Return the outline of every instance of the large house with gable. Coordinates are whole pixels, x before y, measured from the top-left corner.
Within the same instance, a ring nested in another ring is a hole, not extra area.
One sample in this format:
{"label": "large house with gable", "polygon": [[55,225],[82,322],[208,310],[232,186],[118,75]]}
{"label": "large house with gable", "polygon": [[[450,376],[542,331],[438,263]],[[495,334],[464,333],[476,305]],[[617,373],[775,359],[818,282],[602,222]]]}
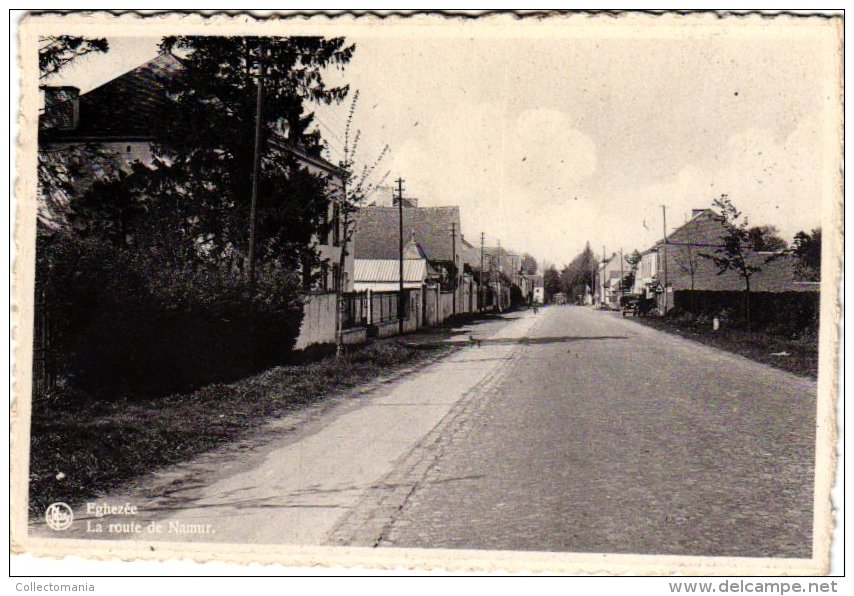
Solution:
{"label": "large house with gable", "polygon": [[[164,102],[170,101],[166,93],[167,84],[182,77],[183,68],[179,59],[169,53],[162,53],[153,59],[85,93],[72,86],[44,87],[44,108],[39,125],[39,146],[59,151],[74,145],[98,145],[103,161],[87,164],[88,175],[76,177],[75,183],[84,186],[113,175],[117,170],[126,169],[134,162],[152,164],[152,146],[157,142],[150,123],[157,117]],[[351,291],[353,287],[353,254],[345,255],[343,271],[340,266],[343,234],[339,220],[338,197],[342,197],[344,172],[337,166],[293,144],[280,147],[293,155],[299,164],[313,174],[323,176],[327,181],[331,198],[328,215],[330,229],[326,237],[318,238],[321,267],[315,287],[310,289],[318,292]]]}
{"label": "large house with gable", "polygon": [[[656,298],[660,311],[668,310],[674,306],[674,292],[682,290],[713,291],[741,291],[745,289],[744,281],[734,270],[719,274],[714,262],[702,254],[713,255],[722,244],[727,231],[711,209],[694,209],[690,220],[669,234],[666,242],[660,241],[641,253],[641,260],[638,264],[632,293],[641,295],[648,299]],[[751,291],[760,292],[817,291],[817,284],[805,283],[797,278],[794,267],[794,257],[787,253],[750,252],[747,260],[762,269],[750,277]]]}

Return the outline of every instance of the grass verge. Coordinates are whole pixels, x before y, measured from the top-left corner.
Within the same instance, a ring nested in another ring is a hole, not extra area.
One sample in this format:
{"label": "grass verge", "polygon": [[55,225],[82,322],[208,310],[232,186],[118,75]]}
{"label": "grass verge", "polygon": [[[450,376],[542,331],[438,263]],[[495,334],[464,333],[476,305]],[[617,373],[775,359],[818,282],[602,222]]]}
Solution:
{"label": "grass verge", "polygon": [[818,350],[817,339],[791,339],[760,332],[749,332],[737,329],[722,327],[716,332],[708,325],[702,325],[666,318],[633,318],[636,322],[676,335],[746,357],[755,361],[770,365],[804,377],[817,378],[818,364]]}
{"label": "grass verge", "polygon": [[300,365],[280,366],[231,384],[213,384],[189,393],[149,399],[102,401],[72,399],[61,393],[34,401],[32,411],[29,493],[30,515],[41,515],[49,504],[58,501],[73,504],[114,487],[125,481],[163,466],[180,462],[216,447],[238,439],[270,420],[336,393],[435,358],[452,349],[447,346],[409,346],[393,341],[381,341],[351,349],[338,360],[332,357]]}

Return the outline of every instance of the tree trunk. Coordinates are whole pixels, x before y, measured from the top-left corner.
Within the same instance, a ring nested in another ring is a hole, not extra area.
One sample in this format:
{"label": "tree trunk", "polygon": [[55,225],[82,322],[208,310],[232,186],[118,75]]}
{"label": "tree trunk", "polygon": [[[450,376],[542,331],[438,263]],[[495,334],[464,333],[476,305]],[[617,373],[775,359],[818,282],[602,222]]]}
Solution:
{"label": "tree trunk", "polygon": [[[346,207],[339,212],[343,217],[343,233],[339,231],[340,245],[339,267],[337,284],[338,288],[336,296],[336,358],[341,356],[343,344],[343,312],[342,314],[344,289],[345,268],[347,252],[347,246],[350,234],[349,225],[349,211]],[[347,202],[346,191],[346,180],[343,185],[343,202]],[[333,218],[333,225],[340,225]],[[333,231],[333,238],[337,235]]]}
{"label": "tree trunk", "polygon": [[751,294],[749,276],[745,277],[746,289],[746,323],[747,331],[750,332],[751,330],[751,321],[750,302],[750,298]]}

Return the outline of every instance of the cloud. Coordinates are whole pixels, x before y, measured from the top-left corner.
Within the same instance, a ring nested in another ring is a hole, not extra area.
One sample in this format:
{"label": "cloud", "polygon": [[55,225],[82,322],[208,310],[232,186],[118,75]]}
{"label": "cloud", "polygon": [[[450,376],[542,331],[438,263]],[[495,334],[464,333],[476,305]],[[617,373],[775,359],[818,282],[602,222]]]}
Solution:
{"label": "cloud", "polygon": [[797,231],[820,225],[822,154],[815,149],[822,146],[819,140],[819,119],[805,117],[788,137],[778,139],[770,129],[750,127],[731,136],[712,161],[703,166],[691,165],[684,168],[673,178],[639,189],[637,193],[637,209],[628,208],[628,212],[636,211],[656,220],[660,230],[660,204],[666,204],[670,214],[668,224],[670,229],[683,223],[685,214],[690,214],[691,209],[710,207],[714,199],[726,193],[753,225],[773,225],[779,228],[783,236],[790,240]]}
{"label": "cloud", "polygon": [[[462,210],[464,233],[471,238],[478,237],[481,231],[487,232],[488,242],[501,240],[503,245],[534,252],[560,240],[565,233],[557,223],[573,216],[566,208],[576,194],[575,187],[596,172],[597,157],[595,144],[586,134],[572,128],[566,115],[557,110],[531,109],[511,117],[502,103],[462,103],[432,118],[430,122],[420,124],[394,153],[391,168],[393,172],[405,172],[410,194],[419,198],[422,205],[459,205]],[[544,238],[542,247],[537,238]]]}

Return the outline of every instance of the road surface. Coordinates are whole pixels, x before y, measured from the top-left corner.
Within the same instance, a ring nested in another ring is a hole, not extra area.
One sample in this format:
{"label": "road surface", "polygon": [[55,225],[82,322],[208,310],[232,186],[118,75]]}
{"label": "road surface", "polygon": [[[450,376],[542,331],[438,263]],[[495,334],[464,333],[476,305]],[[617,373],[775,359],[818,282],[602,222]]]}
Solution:
{"label": "road surface", "polygon": [[[270,425],[265,440],[245,442],[155,474],[96,503],[133,503],[138,509],[133,516],[100,518],[80,507],[67,537],[218,542],[428,547],[654,554],[810,557],[816,398],[815,382],[622,319],[616,314],[569,306],[515,314],[458,331],[465,348],[408,376],[376,386]],[[134,522],[107,533],[103,527],[115,522]],[[33,533],[56,535],[36,522]]]}

